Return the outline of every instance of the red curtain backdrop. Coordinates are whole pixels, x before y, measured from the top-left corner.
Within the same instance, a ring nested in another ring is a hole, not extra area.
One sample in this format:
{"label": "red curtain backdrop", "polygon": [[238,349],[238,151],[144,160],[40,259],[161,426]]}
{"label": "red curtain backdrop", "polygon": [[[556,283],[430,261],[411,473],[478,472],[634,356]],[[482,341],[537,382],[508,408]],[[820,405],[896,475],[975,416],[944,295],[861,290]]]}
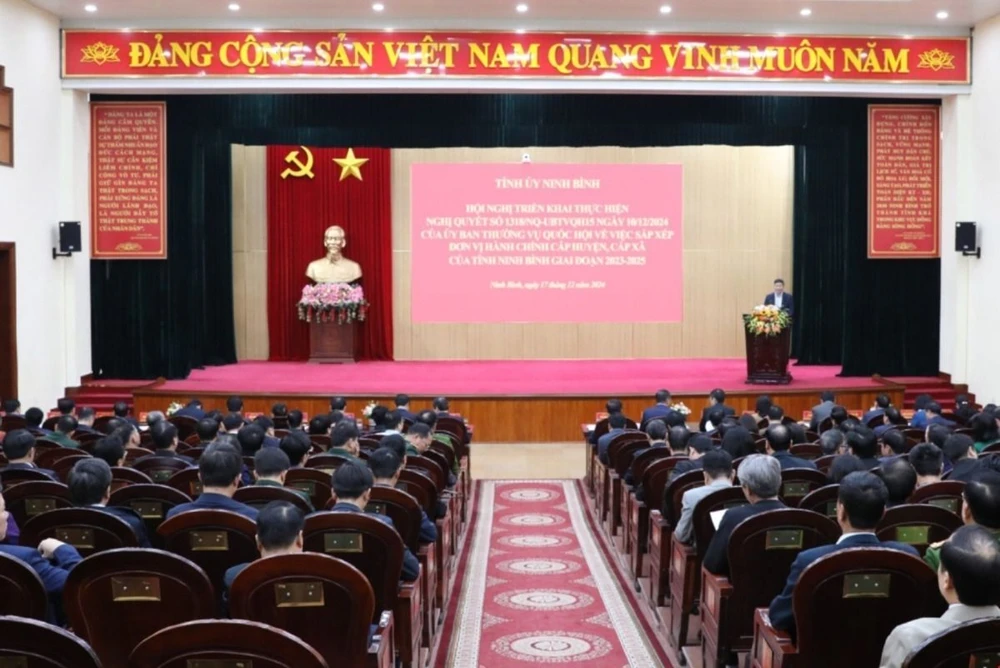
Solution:
{"label": "red curtain backdrop", "polygon": [[309,148],[313,155],[312,177],[280,176],[287,168],[300,169],[285,161],[290,152],[299,150],[299,162],[306,164],[306,156],[299,146],[273,145],[267,147],[268,320],[269,328],[270,360],[281,361],[307,360],[309,356],[308,324],[298,319],[296,306],[303,286],[310,282],[305,273],[308,263],[326,255],[323,243],[324,229],[337,224],[345,230],[347,243],[343,255],[361,265],[363,273],[361,284],[371,305],[366,321],[357,326],[356,355],[359,360],[393,360],[390,150],[381,148],[352,147],[357,158],[367,158],[368,162],[360,167],[363,181],[350,176],[340,181],[341,169],[333,160],[346,157],[348,148]]}

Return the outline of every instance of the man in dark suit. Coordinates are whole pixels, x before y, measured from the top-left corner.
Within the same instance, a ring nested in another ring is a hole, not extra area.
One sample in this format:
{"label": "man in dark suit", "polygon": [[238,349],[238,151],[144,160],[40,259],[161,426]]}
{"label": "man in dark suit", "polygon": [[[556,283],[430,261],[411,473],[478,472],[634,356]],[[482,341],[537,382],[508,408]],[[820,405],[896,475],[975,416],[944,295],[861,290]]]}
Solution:
{"label": "man in dark suit", "polygon": [[[699,430],[703,432],[707,432],[707,424],[711,412],[717,407],[722,409],[724,416],[729,415],[735,415],[735,409],[725,404],[726,395],[724,390],[720,388],[716,388],[711,391],[709,395],[709,405],[704,408],[702,414],[699,424]],[[719,425],[713,422],[712,429],[716,429]]]}
{"label": "man in dark suit", "polygon": [[78,448],[80,444],[71,438],[71,434],[76,431],[78,424],[77,420],[71,415],[63,415],[58,418],[55,431],[46,438],[66,448]]}
{"label": "man in dark suit", "polygon": [[134,463],[138,463],[151,457],[169,457],[181,460],[189,466],[195,466],[197,465],[194,459],[177,453],[177,448],[179,444],[178,435],[178,431],[175,425],[165,420],[162,420],[155,423],[151,429],[152,438],[155,451],[153,455],[148,455],[140,458]]}
{"label": "man in dark suit", "polygon": [[60,481],[54,471],[37,467],[34,463],[36,438],[26,429],[18,429],[8,433],[3,442],[3,452],[8,460],[7,466],[0,470],[0,476],[6,470],[30,469],[38,471],[48,476],[54,481]]}
{"label": "man in dark suit", "polygon": [[73,414],[75,407],[75,402],[72,398],[64,397],[57,400],[57,409],[60,416],[69,415]]}
{"label": "man in dark suit", "polygon": [[889,548],[919,557],[918,552],[912,546],[892,541],[880,541],[873,531],[884,513],[888,495],[887,488],[881,479],[869,472],[855,472],[845,477],[840,483],[836,509],[838,522],[842,530],[842,535],[836,544],[821,546],[800,552],[793,563],[784,590],[771,603],[769,611],[770,620],[773,627],[793,634],[796,629],[792,606],[794,588],[802,572],[812,563],[829,554],[849,548],[868,547]]}
{"label": "man in dark suit", "polygon": [[2,494],[0,494],[0,553],[16,558],[33,569],[40,579],[49,598],[49,620],[54,623],[63,623],[61,608],[62,595],[65,582],[71,569],[83,559],[74,547],[53,538],[44,539],[37,547],[5,544],[10,526],[10,518]]}
{"label": "man in dark suit", "polygon": [[864,414],[861,420],[863,425],[868,426],[870,420],[875,418],[884,416],[886,409],[890,407],[891,403],[890,397],[885,393],[877,395],[875,406]]}
{"label": "man in dark suit", "polygon": [[671,472],[668,480],[672,480],[679,476],[694,470],[700,470],[704,464],[703,459],[704,455],[715,448],[715,444],[710,437],[702,434],[694,434],[687,442],[687,452],[688,460],[679,463]]}
{"label": "man in dark suit", "polygon": [[178,505],[167,511],[166,519],[190,510],[205,510],[214,509],[235,512],[256,521],[259,510],[231,499],[241,481],[243,465],[241,454],[237,446],[223,442],[215,442],[208,446],[198,462],[200,479],[203,487],[202,494],[192,502]]}
{"label": "man in dark suit", "polygon": [[410,398],[407,394],[397,394],[394,401],[396,408],[396,410],[402,418],[410,421],[415,422],[417,418],[415,414],[409,410]]}
{"label": "man in dark suit", "polygon": [[792,295],[784,291],[784,283],[783,279],[779,278],[773,282],[773,292],[765,296],[764,305],[773,305],[787,312],[789,316],[794,316],[794,301]]}
{"label": "man in dark suit", "polygon": [[642,414],[640,424],[640,428],[644,430],[646,425],[651,421],[657,419],[664,419],[674,410],[670,408],[670,401],[671,395],[669,391],[665,389],[660,389],[655,394],[655,404],[645,409]]}
{"label": "man in dark suit", "polygon": [[729,508],[725,513],[707,549],[703,564],[709,572],[719,575],[729,575],[728,545],[732,532],[739,523],[748,518],[768,511],[787,507],[778,498],[781,485],[781,466],[774,457],[759,454],[746,457],[739,467],[738,474],[744,495],[750,505]]}
{"label": "man in dark suit", "polygon": [[965,434],[950,434],[945,441],[942,450],[945,458],[952,463],[952,469],[948,479],[968,483],[977,471],[981,469],[981,463],[976,452],[973,439]]}
{"label": "man in dark suit", "polygon": [[181,417],[188,417],[198,420],[204,419],[205,415],[202,403],[199,399],[194,398],[182,408],[175,412],[174,415]]}
{"label": "man in dark suit", "polygon": [[797,457],[790,454],[789,449],[792,443],[792,435],[787,426],[780,424],[775,424],[767,428],[766,435],[766,452],[777,460],[782,470],[793,468],[804,468],[817,469],[813,461]]}
{"label": "man in dark suit", "polygon": [[830,391],[823,391],[820,397],[820,403],[812,408],[812,414],[809,427],[811,431],[818,432],[819,426],[826,418],[830,417],[830,414],[836,404],[835,401],[835,394]]}
{"label": "man in dark suit", "polygon": [[136,418],[130,415],[130,410],[127,403],[123,401],[119,401],[114,404],[113,409],[114,415],[120,419],[124,420],[133,426],[137,431],[140,427],[140,424]]}
{"label": "man in dark suit", "polygon": [[3,401],[3,415],[8,416],[16,416],[20,415],[20,411],[21,405],[18,399],[14,398],[8,398]]}
{"label": "man in dark suit", "polygon": [[270,417],[263,415],[259,415],[252,420],[251,424],[258,426],[264,431],[264,438],[262,447],[269,448],[279,448],[280,440],[275,437],[275,422]]}
{"label": "man in dark suit", "polygon": [[314,510],[310,497],[306,492],[299,490],[285,487],[285,480],[287,472],[291,467],[290,460],[287,454],[280,448],[261,448],[254,454],[254,466],[253,475],[256,486],[265,487],[277,487],[289,489],[301,497],[308,505],[310,512]]}
{"label": "man in dark suit", "polygon": [[138,513],[130,507],[107,506],[111,492],[112,473],[108,464],[104,461],[95,457],[78,460],[68,476],[68,489],[70,500],[75,506],[92,508],[113,515],[128,524],[137,538],[139,546],[146,548],[151,547],[144,522]]}
{"label": "man in dark suit", "polygon": [[888,495],[886,508],[890,508],[905,504],[916,488],[917,475],[913,467],[905,456],[893,458],[889,461],[882,464],[880,468],[880,476],[886,486]]}
{"label": "man in dark suit", "polygon": [[608,419],[609,431],[598,439],[597,449],[599,460],[606,465],[610,465],[608,455],[608,451],[610,444],[614,437],[624,432],[626,425],[626,417],[621,413],[615,413],[610,415]]}
{"label": "man in dark suit", "polygon": [[96,418],[96,411],[90,407],[83,407],[78,410],[77,419],[78,423],[76,432],[88,434],[101,434],[92,427]]}
{"label": "man in dark suit", "polygon": [[847,443],[851,451],[861,462],[865,470],[870,470],[879,466],[881,461],[878,459],[879,449],[877,438],[872,430],[861,425],[847,434]]}
{"label": "man in dark suit", "polygon": [[[654,419],[646,425],[644,429],[650,441],[648,447],[642,448],[634,452],[632,462],[625,474],[624,481],[627,485],[632,485],[638,482],[635,477],[633,467],[636,459],[650,449],[660,447],[667,448],[667,428],[664,420]],[[641,484],[636,490],[637,496],[641,490]]]}
{"label": "man in dark suit", "polygon": [[[303,539],[304,513],[292,504],[284,501],[271,501],[258,514],[256,541],[261,558],[292,554],[303,553]],[[228,606],[229,591],[237,576],[251,564],[243,563],[230,567],[224,574],[224,592],[223,597]]]}
{"label": "man in dark suit", "polygon": [[24,414],[27,430],[35,436],[42,436],[50,434],[52,432],[43,428],[42,425],[45,419],[45,415],[42,410],[36,407],[30,407]]}
{"label": "man in dark suit", "polygon": [[942,416],[942,409],[939,403],[932,401],[927,403],[924,408],[924,412],[926,416],[927,426],[940,425],[950,428],[954,428],[956,423],[947,419]]}
{"label": "man in dark suit", "polygon": [[[364,465],[357,465],[349,462],[343,464],[337,468],[332,477],[333,487],[338,501],[330,510],[336,512],[364,513],[370,498],[370,493],[374,483],[374,479],[370,470]],[[404,545],[404,556],[400,580],[406,582],[412,582],[419,576],[420,568],[417,558]],[[395,529],[394,522],[387,516],[371,513],[370,516]]]}
{"label": "man in dark suit", "polygon": [[[372,474],[374,486],[378,486],[396,488],[403,465],[403,461],[397,452],[392,449],[383,447],[376,450],[369,458],[367,462]],[[421,522],[419,536],[420,544],[434,544],[437,540],[438,534],[436,526],[428,517],[421,507]]]}

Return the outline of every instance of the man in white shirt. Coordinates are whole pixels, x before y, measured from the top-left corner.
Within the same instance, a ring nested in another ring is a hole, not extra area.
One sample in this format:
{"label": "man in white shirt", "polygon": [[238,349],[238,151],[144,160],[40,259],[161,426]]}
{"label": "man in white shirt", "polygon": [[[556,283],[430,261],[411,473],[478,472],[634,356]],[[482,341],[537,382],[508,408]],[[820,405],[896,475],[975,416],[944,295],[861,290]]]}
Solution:
{"label": "man in white shirt", "polygon": [[1000,598],[1000,580],[995,576],[1000,570],[1000,547],[995,536],[981,526],[969,525],[958,529],[941,547],[941,561],[938,571],[939,591],[950,606],[940,618],[919,618],[896,627],[886,640],[880,663],[881,668],[900,668],[912,650],[929,638],[961,623],[980,619],[1000,617],[1000,608],[995,604]]}
{"label": "man in white shirt", "polygon": [[794,315],[794,301],[792,295],[784,291],[784,283],[783,279],[779,278],[773,282],[773,292],[765,296],[764,305],[773,305],[787,312],[789,316]]}
{"label": "man in white shirt", "polygon": [[[698,502],[719,489],[731,486],[734,476],[732,465],[732,457],[723,449],[714,449],[704,454],[701,458],[705,485],[687,490],[682,497],[682,508],[678,523],[674,531],[674,538],[686,544],[691,544],[694,538],[692,521],[694,509]],[[665,496],[663,501],[664,507],[673,501]]]}

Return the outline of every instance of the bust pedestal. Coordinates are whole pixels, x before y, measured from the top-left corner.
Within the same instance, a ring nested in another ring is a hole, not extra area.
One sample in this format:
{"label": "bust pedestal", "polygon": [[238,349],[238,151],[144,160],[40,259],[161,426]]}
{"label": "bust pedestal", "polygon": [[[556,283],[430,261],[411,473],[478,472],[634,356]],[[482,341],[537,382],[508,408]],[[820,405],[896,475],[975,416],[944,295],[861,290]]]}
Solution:
{"label": "bust pedestal", "polygon": [[346,364],[355,363],[354,348],[354,343],[356,323],[318,322],[313,322],[309,324],[310,338],[310,363]]}

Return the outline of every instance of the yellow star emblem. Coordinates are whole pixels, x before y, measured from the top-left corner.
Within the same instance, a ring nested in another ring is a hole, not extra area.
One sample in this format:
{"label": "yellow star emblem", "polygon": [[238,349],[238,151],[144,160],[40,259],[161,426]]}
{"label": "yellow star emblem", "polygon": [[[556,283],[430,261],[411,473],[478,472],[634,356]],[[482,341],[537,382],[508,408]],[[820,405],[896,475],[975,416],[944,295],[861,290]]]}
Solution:
{"label": "yellow star emblem", "polygon": [[360,167],[369,161],[367,158],[359,158],[354,155],[353,148],[348,148],[347,155],[343,158],[334,158],[333,161],[342,168],[341,174],[339,180],[342,181],[351,176],[363,181]]}

